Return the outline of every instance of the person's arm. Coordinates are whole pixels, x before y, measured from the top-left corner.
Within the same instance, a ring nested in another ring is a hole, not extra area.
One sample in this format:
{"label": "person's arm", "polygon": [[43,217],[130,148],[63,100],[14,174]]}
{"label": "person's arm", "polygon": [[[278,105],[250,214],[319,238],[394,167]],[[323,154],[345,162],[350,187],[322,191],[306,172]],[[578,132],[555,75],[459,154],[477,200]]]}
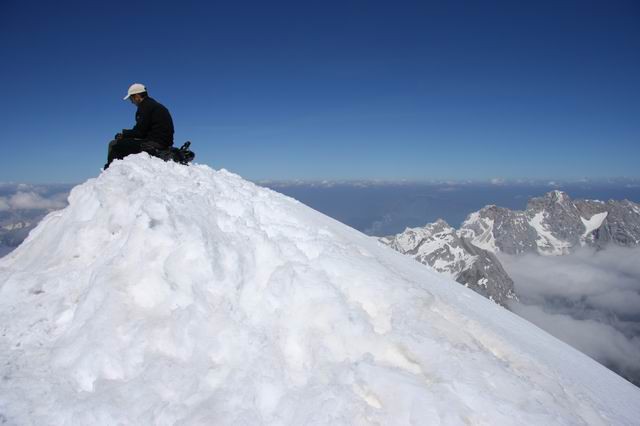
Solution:
{"label": "person's arm", "polygon": [[152,111],[148,108],[141,108],[136,115],[136,124],[133,129],[123,129],[122,134],[124,138],[135,138],[142,139],[146,138],[149,133],[151,129],[151,117]]}

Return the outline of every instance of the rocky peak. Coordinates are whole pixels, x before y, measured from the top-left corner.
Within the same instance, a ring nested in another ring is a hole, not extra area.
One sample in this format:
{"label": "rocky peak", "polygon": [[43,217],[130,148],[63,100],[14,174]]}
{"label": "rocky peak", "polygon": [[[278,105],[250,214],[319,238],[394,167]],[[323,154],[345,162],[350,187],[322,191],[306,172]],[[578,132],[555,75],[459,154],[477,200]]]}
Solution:
{"label": "rocky peak", "polygon": [[581,246],[588,245],[600,247],[611,242],[625,246],[640,245],[640,206],[627,200],[603,202],[595,200],[574,200],[562,191],[554,190],[540,197],[531,198],[525,211],[517,211],[489,206],[471,214],[462,225],[459,234],[467,238],[475,245],[493,252],[504,252],[510,254],[521,254],[531,252],[546,255],[559,255],[568,253]]}
{"label": "rocky peak", "polygon": [[544,196],[531,198],[527,205],[527,210],[532,210],[539,211],[547,209],[567,208],[570,209],[575,208],[572,201],[571,197],[563,191],[556,190],[548,192]]}

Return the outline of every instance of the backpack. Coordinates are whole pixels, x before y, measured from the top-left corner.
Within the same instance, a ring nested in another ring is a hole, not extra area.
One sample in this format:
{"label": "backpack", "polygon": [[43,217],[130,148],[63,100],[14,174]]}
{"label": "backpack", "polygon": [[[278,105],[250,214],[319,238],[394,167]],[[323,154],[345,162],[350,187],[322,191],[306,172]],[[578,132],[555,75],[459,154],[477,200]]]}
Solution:
{"label": "backpack", "polygon": [[155,149],[147,151],[150,155],[163,159],[165,161],[172,161],[176,162],[180,164],[187,165],[195,158],[195,153],[189,149],[191,142],[187,141],[180,148],[170,147],[166,149]]}

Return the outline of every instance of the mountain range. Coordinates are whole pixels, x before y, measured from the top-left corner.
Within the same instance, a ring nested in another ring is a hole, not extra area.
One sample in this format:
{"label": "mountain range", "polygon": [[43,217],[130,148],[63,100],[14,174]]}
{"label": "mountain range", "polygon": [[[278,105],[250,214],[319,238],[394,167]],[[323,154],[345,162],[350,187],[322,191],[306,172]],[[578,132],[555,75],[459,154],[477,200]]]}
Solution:
{"label": "mountain range", "polygon": [[29,233],[37,224],[49,211],[48,209],[38,209],[34,210],[0,211],[0,257],[8,253],[13,250],[26,238]]}
{"label": "mountain range", "polygon": [[601,248],[610,243],[627,247],[637,246],[640,242],[640,205],[627,200],[620,201],[610,200],[606,202],[595,200],[573,200],[565,193],[557,190],[548,193],[544,196],[531,199],[525,211],[516,211],[491,205],[469,215],[460,228],[460,235],[477,246],[491,251],[517,255],[527,253],[537,253],[543,255],[558,255],[567,254],[580,247],[587,245]]}
{"label": "mountain range", "polygon": [[554,190],[541,197],[531,198],[526,209],[521,211],[490,205],[470,214],[457,231],[441,219],[420,228],[408,228],[400,234],[378,238],[382,243],[452,278],[462,284],[504,306],[516,297],[513,282],[495,255],[501,253],[516,255],[533,253],[545,256],[568,254],[581,247],[589,246],[601,249],[610,244],[633,248],[640,244],[640,205],[630,201],[573,200],[565,192]]}

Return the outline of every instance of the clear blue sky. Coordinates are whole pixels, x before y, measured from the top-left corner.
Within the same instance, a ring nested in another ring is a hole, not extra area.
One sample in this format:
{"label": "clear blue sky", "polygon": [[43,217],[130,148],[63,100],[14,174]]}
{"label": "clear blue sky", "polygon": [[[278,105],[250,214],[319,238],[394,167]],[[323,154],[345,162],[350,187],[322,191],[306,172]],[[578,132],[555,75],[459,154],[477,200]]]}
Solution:
{"label": "clear blue sky", "polygon": [[457,179],[640,176],[640,1],[505,1],[433,2],[429,1],[213,2],[67,2],[3,0],[0,4],[0,40],[1,130],[0,181],[77,182],[98,174],[106,155],[106,144],[118,130],[133,126],[135,107],[121,99],[132,82],[146,83],[151,95],[171,110],[176,128],[176,143],[192,139],[198,162],[229,169],[251,179]]}

